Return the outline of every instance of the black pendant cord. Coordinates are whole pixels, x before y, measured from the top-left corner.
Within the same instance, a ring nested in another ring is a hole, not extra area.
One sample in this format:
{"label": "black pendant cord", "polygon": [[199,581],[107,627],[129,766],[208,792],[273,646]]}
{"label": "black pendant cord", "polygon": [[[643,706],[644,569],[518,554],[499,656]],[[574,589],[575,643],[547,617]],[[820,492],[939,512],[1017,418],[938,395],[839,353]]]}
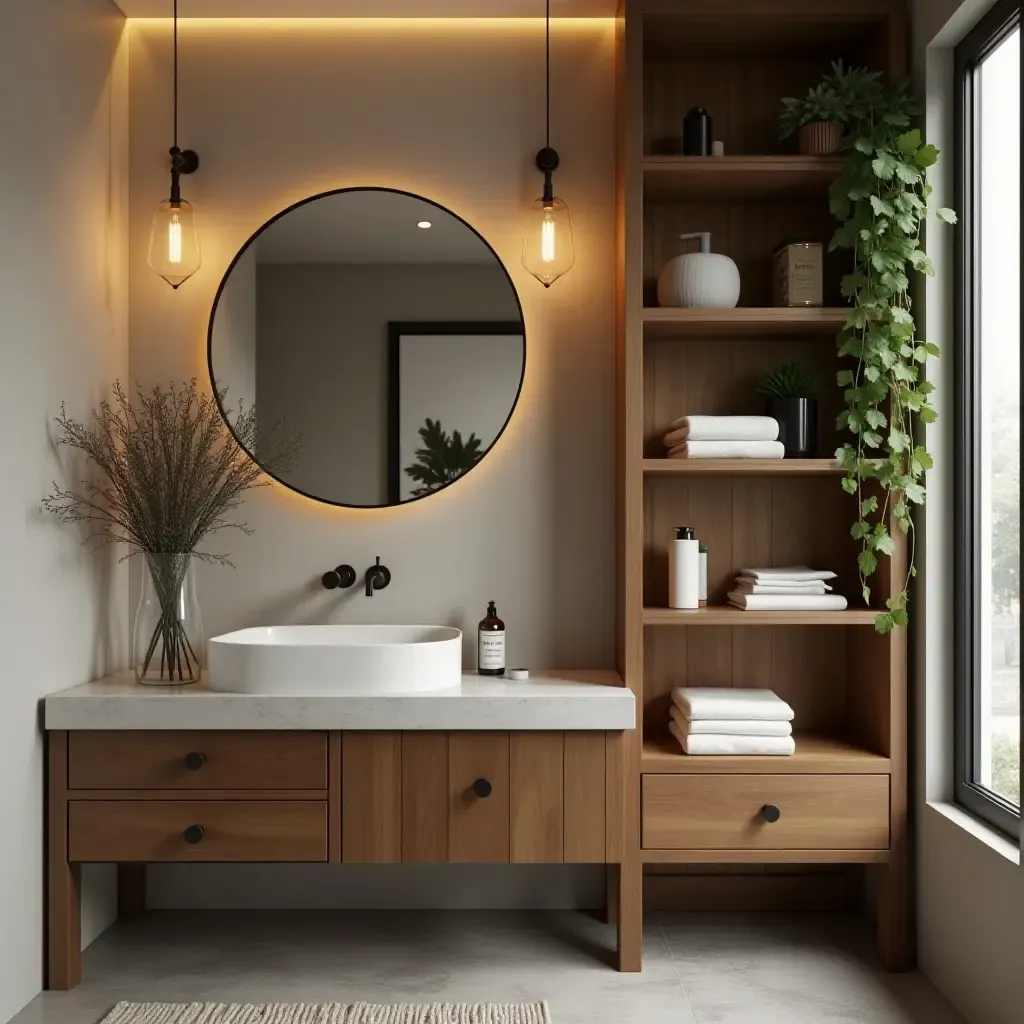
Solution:
{"label": "black pendant cord", "polygon": [[544,173],[544,188],[541,200],[545,207],[550,207],[554,200],[552,175],[559,163],[559,156],[550,144],[551,102],[551,55],[550,32],[551,27],[550,10],[550,0],[546,0],[545,43],[545,147],[537,153],[536,166]]}
{"label": "black pendant cord", "polygon": [[173,0],[173,77],[172,90],[173,102],[173,144],[170,150],[171,162],[171,184],[170,203],[175,206],[181,205],[180,175],[193,173],[199,166],[199,156],[192,150],[180,150],[178,143],[178,123],[179,101],[178,89],[179,67],[178,10],[178,0]]}

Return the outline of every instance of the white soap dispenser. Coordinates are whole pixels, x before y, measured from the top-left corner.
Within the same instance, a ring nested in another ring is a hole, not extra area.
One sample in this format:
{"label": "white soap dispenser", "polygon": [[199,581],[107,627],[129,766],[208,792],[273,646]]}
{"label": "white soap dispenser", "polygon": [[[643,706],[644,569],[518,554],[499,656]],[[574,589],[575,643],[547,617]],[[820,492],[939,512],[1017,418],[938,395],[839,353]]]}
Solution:
{"label": "white soap dispenser", "polygon": [[692,232],[679,235],[680,241],[699,239],[700,251],[675,257],[662,268],[657,280],[657,296],[660,307],[731,308],[737,305],[740,293],[740,276],[736,263],[726,255],[711,252],[710,232]]}
{"label": "white soap dispenser", "polygon": [[675,609],[696,609],[700,606],[699,593],[699,543],[691,526],[676,527],[674,540],[669,543],[669,607]]}

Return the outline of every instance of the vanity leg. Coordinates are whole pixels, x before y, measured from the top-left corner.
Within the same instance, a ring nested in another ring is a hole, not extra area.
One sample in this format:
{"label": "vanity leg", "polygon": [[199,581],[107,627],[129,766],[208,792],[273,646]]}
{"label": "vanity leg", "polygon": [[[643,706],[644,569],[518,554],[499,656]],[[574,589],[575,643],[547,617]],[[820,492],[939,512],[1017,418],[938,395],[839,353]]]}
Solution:
{"label": "vanity leg", "polygon": [[901,851],[894,846],[890,863],[879,865],[877,880],[877,932],[880,961],[885,969],[891,972],[904,972],[912,969],[913,963],[909,915],[909,895],[907,885],[905,860],[900,856]]}
{"label": "vanity leg", "polygon": [[617,904],[617,942],[619,971],[634,973],[642,971],[642,939],[643,923],[642,864],[637,860],[618,865],[617,878],[618,897]]}
{"label": "vanity leg", "polygon": [[75,987],[81,981],[81,940],[80,865],[68,863],[68,788],[67,732],[60,731],[47,733],[47,828],[46,845],[47,867],[46,904],[46,988],[53,990],[67,990]]}
{"label": "vanity leg", "polygon": [[615,924],[617,916],[617,911],[619,880],[619,864],[606,864],[605,869],[605,901],[602,919],[604,923],[610,925]]}
{"label": "vanity leg", "polygon": [[146,865],[142,863],[121,863],[117,869],[118,899],[118,919],[123,922],[130,921],[144,913],[146,908]]}

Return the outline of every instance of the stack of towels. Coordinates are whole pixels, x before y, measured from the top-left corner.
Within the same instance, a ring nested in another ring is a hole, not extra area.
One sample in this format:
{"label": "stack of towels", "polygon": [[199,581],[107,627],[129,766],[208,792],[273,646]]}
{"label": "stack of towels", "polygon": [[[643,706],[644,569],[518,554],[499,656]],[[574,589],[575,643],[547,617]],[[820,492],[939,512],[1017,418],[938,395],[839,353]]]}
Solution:
{"label": "stack of towels", "polygon": [[847,609],[846,597],[830,593],[831,588],[826,581],[836,578],[836,573],[826,570],[814,570],[802,565],[786,567],[761,569],[753,568],[741,569],[734,588],[728,595],[730,605],[743,610],[815,610],[838,611]]}
{"label": "stack of towels", "polygon": [[723,416],[693,415],[683,417],[672,423],[664,438],[669,458],[699,458],[712,459],[725,458],[782,459],[785,453],[782,443],[778,441],[779,425],[775,418],[764,416]]}
{"label": "stack of towels", "polygon": [[688,755],[791,755],[796,751],[792,733],[793,710],[786,702],[768,689],[697,688],[681,687],[673,690],[669,729]]}

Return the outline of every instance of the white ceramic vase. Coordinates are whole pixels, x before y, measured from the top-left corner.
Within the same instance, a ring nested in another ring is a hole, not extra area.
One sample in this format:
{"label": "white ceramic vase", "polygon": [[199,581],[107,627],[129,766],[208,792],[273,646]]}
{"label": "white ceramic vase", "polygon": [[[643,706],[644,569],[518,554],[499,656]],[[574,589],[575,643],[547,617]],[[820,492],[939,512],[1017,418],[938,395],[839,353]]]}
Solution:
{"label": "white ceramic vase", "polygon": [[699,239],[702,251],[678,256],[666,263],[658,276],[657,293],[659,305],[665,307],[707,308],[731,308],[737,305],[740,293],[740,275],[735,262],[727,256],[710,252],[710,232],[696,232],[680,235],[680,240]]}

